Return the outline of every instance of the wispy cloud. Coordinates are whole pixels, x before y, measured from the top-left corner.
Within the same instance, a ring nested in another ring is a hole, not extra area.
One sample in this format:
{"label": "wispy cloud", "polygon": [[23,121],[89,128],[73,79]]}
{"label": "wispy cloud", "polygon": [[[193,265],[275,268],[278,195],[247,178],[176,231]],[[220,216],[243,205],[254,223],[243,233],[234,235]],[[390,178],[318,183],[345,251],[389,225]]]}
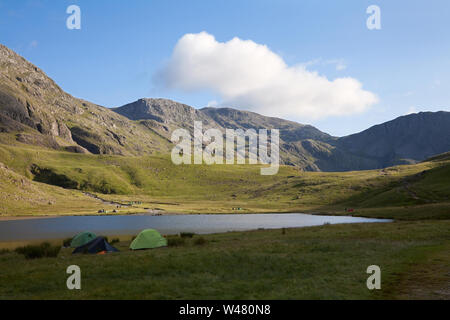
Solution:
{"label": "wispy cloud", "polygon": [[38,47],[39,44],[37,40],[34,40],[29,43],[29,48],[34,48]]}
{"label": "wispy cloud", "polygon": [[413,91],[409,91],[407,92],[406,92],[401,96],[405,97],[409,97],[415,94],[414,93]]}
{"label": "wispy cloud", "polygon": [[219,103],[215,100],[211,100],[213,101],[209,101],[207,105],[207,107],[215,107],[219,106]]}
{"label": "wispy cloud", "polygon": [[347,69],[347,65],[345,61],[342,59],[334,59],[324,60],[320,58],[319,58],[307,62],[302,64],[302,65],[306,67],[310,67],[320,65],[322,66],[335,65],[336,72],[337,71],[341,71]]}
{"label": "wispy cloud", "polygon": [[416,107],[412,106],[408,109],[408,110],[406,114],[404,115],[408,115],[418,113],[418,111]]}

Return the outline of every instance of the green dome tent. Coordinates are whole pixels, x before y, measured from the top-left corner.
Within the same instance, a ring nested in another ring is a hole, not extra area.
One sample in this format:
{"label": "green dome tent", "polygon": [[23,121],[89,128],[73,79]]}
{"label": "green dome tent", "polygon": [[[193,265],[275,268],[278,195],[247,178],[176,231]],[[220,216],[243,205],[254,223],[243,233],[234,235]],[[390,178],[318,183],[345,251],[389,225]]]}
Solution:
{"label": "green dome tent", "polygon": [[167,239],[161,236],[161,234],[157,231],[152,229],[149,229],[142,231],[133,241],[130,246],[131,251],[132,250],[151,249],[168,246],[167,245]]}
{"label": "green dome tent", "polygon": [[83,232],[81,233],[80,233],[73,238],[70,245],[71,248],[77,248],[86,244],[97,238],[97,237],[94,233],[88,232]]}

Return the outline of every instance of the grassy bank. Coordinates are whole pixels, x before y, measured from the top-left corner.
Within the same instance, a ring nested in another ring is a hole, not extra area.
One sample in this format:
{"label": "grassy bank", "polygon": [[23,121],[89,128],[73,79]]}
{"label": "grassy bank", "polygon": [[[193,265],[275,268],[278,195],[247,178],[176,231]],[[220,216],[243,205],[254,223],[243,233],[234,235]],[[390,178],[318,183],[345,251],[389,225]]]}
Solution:
{"label": "grassy bank", "polygon": [[[130,241],[123,241],[116,245],[120,249],[120,253],[101,256],[72,256],[70,250],[63,249],[57,258],[47,258],[36,260],[28,260],[16,253],[5,253],[0,255],[0,299],[101,299],[105,298],[122,299],[384,299],[429,298],[448,299],[448,291],[450,258],[447,253],[450,246],[450,221],[416,221],[380,224],[332,225],[311,228],[230,233],[205,236],[206,242],[202,245],[195,245],[195,237],[180,246],[148,251],[131,252],[127,250]],[[82,271],[82,290],[74,292],[66,289],[66,267],[74,264],[80,266]],[[367,266],[380,265],[382,272],[382,291],[369,291],[366,286]],[[424,269],[434,271],[424,273]]]}

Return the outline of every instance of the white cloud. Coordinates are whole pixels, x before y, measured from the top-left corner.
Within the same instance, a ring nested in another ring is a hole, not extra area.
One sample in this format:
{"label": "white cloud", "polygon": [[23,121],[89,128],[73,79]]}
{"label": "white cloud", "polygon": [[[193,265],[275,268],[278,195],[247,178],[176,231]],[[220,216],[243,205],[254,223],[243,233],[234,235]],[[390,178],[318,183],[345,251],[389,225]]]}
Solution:
{"label": "white cloud", "polygon": [[336,64],[336,70],[339,71],[345,70],[347,68],[347,64],[346,66],[345,62],[341,61],[337,61],[335,62]]}
{"label": "white cloud", "polygon": [[209,101],[207,105],[207,107],[216,107],[220,104],[215,100],[211,100],[213,101]]}
{"label": "white cloud", "polygon": [[315,59],[302,64],[305,68],[317,65],[327,66],[328,65],[335,65],[336,72],[337,71],[341,71],[346,69],[348,67],[343,59],[339,59],[323,60],[319,58],[320,59]]}
{"label": "white cloud", "polygon": [[408,109],[408,110],[406,114],[404,115],[409,115],[413,114],[418,113],[418,111],[416,107],[412,106]]}
{"label": "white cloud", "polygon": [[[221,104],[253,111],[272,116],[317,119],[329,116],[353,114],[363,112],[378,101],[377,97],[372,93],[362,89],[362,84],[354,78],[346,77],[329,80],[315,72],[307,70],[305,65],[288,66],[281,57],[270,50],[267,46],[258,44],[250,40],[243,40],[235,38],[227,42],[220,43],[210,34],[204,32],[196,34],[187,34],[179,40],[168,63],[158,74],[158,78],[166,87],[188,91],[211,90],[220,95],[223,100]],[[341,62],[339,69],[345,68],[345,64]]]}

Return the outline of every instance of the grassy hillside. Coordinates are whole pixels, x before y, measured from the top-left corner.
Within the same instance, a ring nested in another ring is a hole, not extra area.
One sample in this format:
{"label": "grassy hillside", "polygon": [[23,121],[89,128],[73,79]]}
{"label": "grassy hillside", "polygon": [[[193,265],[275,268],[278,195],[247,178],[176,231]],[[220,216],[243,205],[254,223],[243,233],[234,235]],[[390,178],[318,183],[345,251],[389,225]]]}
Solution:
{"label": "grassy hillside", "polygon": [[[420,217],[448,217],[448,203],[450,203],[450,164],[449,160],[426,162],[414,165],[400,166],[379,170],[337,173],[303,172],[293,167],[282,166],[278,175],[272,176],[260,176],[260,166],[238,165],[197,166],[193,165],[175,166],[167,156],[128,157],[104,155],[77,154],[47,150],[39,148],[0,145],[0,162],[27,181],[31,180],[60,187],[61,192],[68,192],[68,189],[96,193],[103,199],[125,202],[130,201],[140,201],[144,203],[134,209],[144,211],[144,208],[161,209],[170,212],[195,213],[235,212],[234,208],[242,208],[241,212],[330,212],[336,214],[346,214],[344,208],[355,208],[357,214],[373,215],[372,208],[378,208],[376,215],[394,216],[396,210],[419,206],[431,208],[422,212]],[[9,213],[26,214],[33,210],[14,210],[14,204],[9,204]],[[5,189],[9,182],[4,182]]]}
{"label": "grassy hillside", "polygon": [[98,201],[88,197],[77,191],[63,189],[45,184],[33,182],[23,176],[16,173],[0,163],[0,216],[17,215],[29,214],[36,215],[45,215],[54,213],[63,214],[93,212],[99,205]]}

